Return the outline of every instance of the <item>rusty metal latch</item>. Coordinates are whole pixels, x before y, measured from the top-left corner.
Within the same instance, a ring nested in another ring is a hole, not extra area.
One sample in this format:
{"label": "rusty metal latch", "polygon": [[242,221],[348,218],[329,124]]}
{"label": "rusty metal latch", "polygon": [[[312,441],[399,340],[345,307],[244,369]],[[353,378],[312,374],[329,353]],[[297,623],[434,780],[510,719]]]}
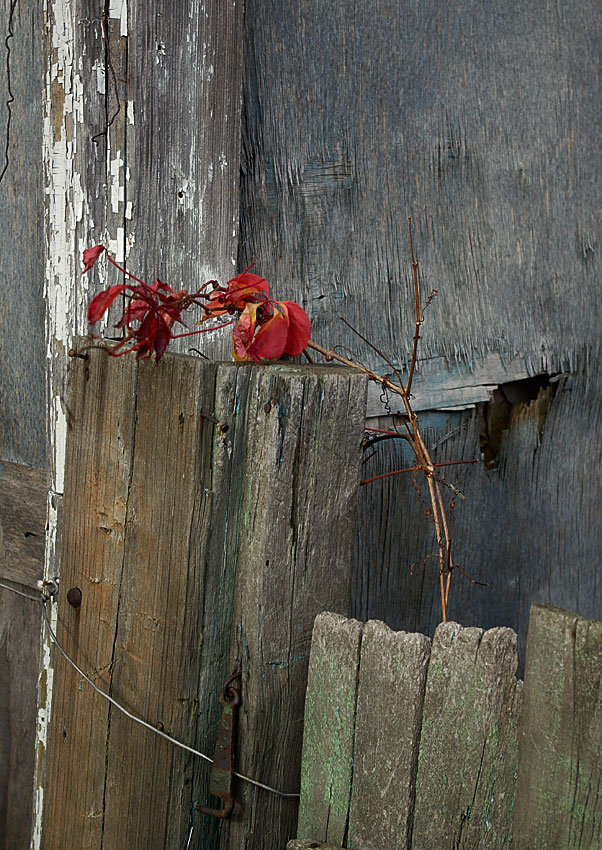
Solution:
{"label": "rusty metal latch", "polygon": [[232,792],[232,781],[234,773],[236,723],[237,714],[241,701],[241,695],[239,689],[234,686],[234,681],[242,676],[240,671],[235,673],[226,681],[220,696],[222,711],[218,731],[214,759],[210,776],[209,790],[211,794],[223,800],[224,805],[222,809],[215,809],[199,805],[195,808],[202,813],[219,818],[224,818],[230,815],[233,809],[234,803]]}

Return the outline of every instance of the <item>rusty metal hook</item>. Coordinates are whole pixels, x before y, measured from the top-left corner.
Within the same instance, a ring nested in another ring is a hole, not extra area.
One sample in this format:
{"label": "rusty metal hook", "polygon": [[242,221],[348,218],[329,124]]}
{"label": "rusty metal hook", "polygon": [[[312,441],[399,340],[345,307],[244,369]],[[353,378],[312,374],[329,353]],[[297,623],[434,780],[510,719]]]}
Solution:
{"label": "rusty metal hook", "polygon": [[230,676],[225,683],[220,694],[220,702],[222,709],[210,779],[209,790],[211,794],[223,800],[223,809],[215,809],[199,805],[195,806],[199,812],[218,818],[224,818],[230,815],[234,806],[234,801],[231,788],[234,771],[235,742],[237,710],[241,702],[240,690],[233,686],[233,682],[243,674],[239,671]]}

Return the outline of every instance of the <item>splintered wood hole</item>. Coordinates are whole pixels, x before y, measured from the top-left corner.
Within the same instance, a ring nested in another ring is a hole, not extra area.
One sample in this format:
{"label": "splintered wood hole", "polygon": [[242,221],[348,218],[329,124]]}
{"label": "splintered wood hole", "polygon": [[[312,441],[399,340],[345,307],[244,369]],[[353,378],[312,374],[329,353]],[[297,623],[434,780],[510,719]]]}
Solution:
{"label": "splintered wood hole", "polygon": [[497,469],[503,440],[517,418],[518,414],[522,413],[536,401],[541,402],[534,413],[538,416],[540,436],[543,432],[544,423],[557,389],[558,383],[558,376],[543,374],[503,384],[494,390],[490,401],[479,406],[480,428],[480,449],[484,464],[487,469]]}

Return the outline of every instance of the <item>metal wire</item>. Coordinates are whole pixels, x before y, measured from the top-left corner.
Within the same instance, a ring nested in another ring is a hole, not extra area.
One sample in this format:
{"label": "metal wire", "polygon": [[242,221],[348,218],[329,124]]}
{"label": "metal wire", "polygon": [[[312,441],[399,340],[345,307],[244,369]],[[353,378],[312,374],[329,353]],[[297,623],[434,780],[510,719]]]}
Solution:
{"label": "metal wire", "polygon": [[[45,603],[58,592],[57,584],[52,582],[49,591],[42,591],[39,597],[33,597],[0,582],[0,586],[18,595],[35,602],[42,603],[43,619],[51,640],[63,657],[92,688],[97,693],[130,719],[176,746],[212,764],[214,760],[198,750],[179,741],[129,711],[113,698],[97,686],[69,656],[60,643],[50,623]],[[284,792],[238,772],[234,772],[234,776],[248,783],[284,798],[299,798],[300,794],[296,792]]]}

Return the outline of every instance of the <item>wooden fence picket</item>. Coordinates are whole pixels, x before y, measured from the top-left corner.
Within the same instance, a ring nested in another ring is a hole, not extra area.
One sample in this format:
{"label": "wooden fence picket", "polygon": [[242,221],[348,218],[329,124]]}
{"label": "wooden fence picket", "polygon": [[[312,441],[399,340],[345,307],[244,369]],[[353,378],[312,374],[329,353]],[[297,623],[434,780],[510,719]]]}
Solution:
{"label": "wooden fence picket", "polygon": [[519,847],[540,850],[551,848],[578,848],[582,850],[599,850],[602,844],[602,624],[550,606],[536,605],[532,609],[528,635],[523,709],[520,727],[520,740],[515,827]]}

